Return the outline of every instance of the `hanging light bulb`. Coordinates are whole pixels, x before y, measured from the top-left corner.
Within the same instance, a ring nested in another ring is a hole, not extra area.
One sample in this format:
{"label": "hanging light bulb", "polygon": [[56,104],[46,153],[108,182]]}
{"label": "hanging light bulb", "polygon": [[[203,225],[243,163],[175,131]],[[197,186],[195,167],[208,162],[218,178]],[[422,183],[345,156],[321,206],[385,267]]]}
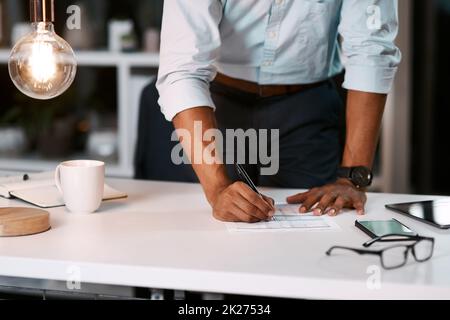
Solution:
{"label": "hanging light bulb", "polygon": [[65,92],[70,86],[75,78],[77,65],[74,53],[69,44],[55,33],[53,22],[54,22],[54,0],[30,0],[32,31],[30,33],[19,40],[12,50],[9,62],[9,70],[10,76],[14,84],[21,92],[30,97],[37,99],[45,100],[54,98]]}

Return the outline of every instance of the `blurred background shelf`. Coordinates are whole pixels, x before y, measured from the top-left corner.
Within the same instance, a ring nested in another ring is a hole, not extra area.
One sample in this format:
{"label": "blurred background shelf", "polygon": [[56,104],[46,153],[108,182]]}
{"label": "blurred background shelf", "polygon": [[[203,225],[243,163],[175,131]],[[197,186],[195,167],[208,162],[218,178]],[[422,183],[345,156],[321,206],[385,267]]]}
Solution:
{"label": "blurred background shelf", "polygon": [[[30,99],[18,92],[9,78],[7,66],[11,48],[14,43],[15,30],[22,30],[28,26],[29,0],[0,0],[0,95],[0,171],[29,172],[47,170],[52,170],[60,161],[85,158],[102,160],[107,163],[107,175],[118,177],[134,177],[134,155],[137,132],[137,122],[140,98],[142,89],[155,78],[159,64],[158,46],[163,4],[163,0],[135,0],[131,2],[122,2],[102,0],[91,1],[85,0],[58,0],[56,4],[56,32],[68,41],[74,48],[79,68],[73,85],[64,95],[49,101],[38,101]],[[69,30],[66,23],[70,15],[66,9],[75,4],[80,9],[80,29]],[[129,23],[131,27],[127,34],[121,33],[111,26],[118,24]],[[122,47],[113,47],[110,43],[119,43]]]}
{"label": "blurred background shelf", "polygon": [[[111,121],[107,128],[109,132],[116,131],[116,138],[110,135],[110,141],[117,141],[117,163],[111,163],[107,160],[108,168],[107,172],[109,176],[126,177],[132,177],[134,172],[133,159],[135,147],[139,101],[141,91],[155,76],[159,63],[159,55],[155,53],[117,53],[105,51],[77,51],[76,55],[79,67],[77,78],[72,95],[89,97],[87,86],[104,86],[91,89],[96,92],[102,92],[109,101],[93,101],[88,105],[80,107],[84,109],[100,109],[94,118],[110,117],[116,119]],[[53,169],[59,161],[76,158],[99,158],[89,154],[76,152],[56,159],[41,159],[37,156],[31,157],[25,153],[22,157],[7,158],[0,156],[0,170],[25,171],[40,171]],[[9,55],[9,49],[2,49],[0,53],[0,67],[2,67],[3,73],[7,73],[7,66]],[[63,97],[59,99],[61,105],[67,103]],[[80,104],[92,100],[80,98]],[[85,119],[79,119],[80,123],[88,121],[89,114]],[[5,91],[2,95],[8,95],[11,91]],[[24,96],[18,101],[28,100]],[[71,97],[70,93],[66,93],[65,97]],[[45,105],[41,111],[48,110]],[[71,110],[81,109],[75,106]],[[3,104],[9,99],[2,99]],[[104,128],[99,128],[101,134]],[[103,99],[99,96],[94,99]],[[11,90],[15,90],[11,85]],[[12,100],[17,103],[17,99]],[[114,101],[110,98],[114,97]]]}
{"label": "blurred background shelf", "polygon": [[[22,158],[11,159],[3,158],[0,161],[0,173],[6,174],[11,173],[15,173],[22,174],[32,172],[51,171],[55,169],[56,167],[63,159],[60,161],[44,160],[29,158],[26,159]],[[106,174],[110,176],[129,176],[133,174],[126,170],[117,164],[109,164],[106,170]]]}
{"label": "blurred background shelf", "polygon": [[[144,67],[157,68],[159,65],[159,54],[155,53],[126,53],[103,51],[76,51],[76,57],[79,66],[113,66],[120,67],[118,66],[139,67]],[[7,64],[9,59],[10,49],[0,49],[0,63]]]}

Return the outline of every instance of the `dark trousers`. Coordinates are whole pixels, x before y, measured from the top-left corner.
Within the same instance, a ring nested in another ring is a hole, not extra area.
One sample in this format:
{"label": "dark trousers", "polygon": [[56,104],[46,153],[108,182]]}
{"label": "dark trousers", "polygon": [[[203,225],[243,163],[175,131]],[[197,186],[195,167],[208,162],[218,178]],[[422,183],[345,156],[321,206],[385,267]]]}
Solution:
{"label": "dark trousers", "polygon": [[[257,185],[264,186],[290,188],[309,188],[326,184],[335,180],[342,154],[342,138],[344,107],[340,96],[332,79],[319,86],[299,93],[278,97],[262,98],[214,82],[211,86],[211,93],[217,109],[216,115],[220,129],[224,132],[228,129],[279,129],[279,171],[274,175],[260,175],[261,163],[251,165],[245,164],[246,170]],[[228,165],[228,172],[235,180],[237,177],[234,166]],[[246,150],[248,156],[249,148],[247,143]]]}

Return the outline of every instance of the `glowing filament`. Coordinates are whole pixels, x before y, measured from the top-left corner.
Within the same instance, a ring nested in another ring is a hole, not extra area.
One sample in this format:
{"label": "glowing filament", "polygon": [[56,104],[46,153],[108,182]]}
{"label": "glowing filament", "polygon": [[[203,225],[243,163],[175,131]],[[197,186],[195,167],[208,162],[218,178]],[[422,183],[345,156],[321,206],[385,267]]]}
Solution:
{"label": "glowing filament", "polygon": [[48,43],[42,42],[37,42],[32,45],[32,51],[31,55],[29,59],[29,64],[32,76],[37,82],[42,83],[46,83],[53,79],[57,72],[56,61],[52,46]]}

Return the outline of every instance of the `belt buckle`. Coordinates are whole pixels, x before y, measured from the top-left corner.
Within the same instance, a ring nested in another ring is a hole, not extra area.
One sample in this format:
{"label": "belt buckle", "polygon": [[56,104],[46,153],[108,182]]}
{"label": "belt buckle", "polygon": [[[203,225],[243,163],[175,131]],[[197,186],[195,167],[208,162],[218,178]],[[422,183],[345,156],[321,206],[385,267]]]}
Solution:
{"label": "belt buckle", "polygon": [[267,86],[265,85],[260,85],[259,88],[259,95],[261,98],[265,98],[270,96],[271,95],[267,95],[266,92]]}

